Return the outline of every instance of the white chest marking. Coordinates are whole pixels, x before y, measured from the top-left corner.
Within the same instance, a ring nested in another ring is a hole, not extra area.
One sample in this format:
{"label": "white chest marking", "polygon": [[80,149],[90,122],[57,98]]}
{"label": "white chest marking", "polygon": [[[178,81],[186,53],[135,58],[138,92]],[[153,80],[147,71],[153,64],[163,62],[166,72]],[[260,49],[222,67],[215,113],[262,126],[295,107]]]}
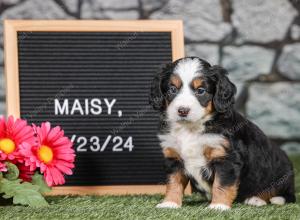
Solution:
{"label": "white chest marking", "polygon": [[216,147],[216,148],[221,147],[224,142],[224,137],[220,135],[216,134],[202,134],[202,128],[196,129],[192,129],[183,125],[178,127],[174,127],[169,133],[162,135],[158,136],[161,142],[161,148],[171,148],[175,150],[180,156],[183,159],[186,172],[195,179],[197,183],[199,188],[203,190],[210,195],[211,191],[211,187],[203,178],[201,172],[206,169],[206,170],[210,176],[211,174],[207,167],[207,161],[203,154],[203,150],[205,149],[205,146]]}

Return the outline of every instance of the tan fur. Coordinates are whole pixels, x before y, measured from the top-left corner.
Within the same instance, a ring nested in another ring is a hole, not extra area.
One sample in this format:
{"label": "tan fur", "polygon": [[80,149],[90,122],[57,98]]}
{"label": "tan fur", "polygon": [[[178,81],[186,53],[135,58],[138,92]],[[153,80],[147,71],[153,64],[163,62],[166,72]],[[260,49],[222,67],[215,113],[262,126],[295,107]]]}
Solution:
{"label": "tan fur", "polygon": [[192,81],[192,85],[193,89],[198,89],[200,86],[201,88],[201,86],[203,82],[203,80],[199,78],[197,78]]}
{"label": "tan fur", "polygon": [[230,186],[222,186],[220,183],[220,181],[218,176],[216,173],[212,188],[212,200],[211,204],[224,204],[230,207],[231,207],[233,202],[235,199],[237,195],[237,193],[238,187],[236,183]]}
{"label": "tan fur", "polygon": [[230,141],[229,143],[228,139],[224,139],[223,144],[222,142],[222,147],[225,147],[223,148],[228,149],[230,146]]}
{"label": "tan fur", "polygon": [[182,171],[179,171],[175,173],[170,175],[168,180],[164,202],[173,202],[179,205],[180,207],[182,204],[182,199],[184,192],[185,189],[188,183],[188,179],[184,174]]}
{"label": "tan fur", "polygon": [[214,107],[212,101],[209,101],[206,107],[205,108],[205,113],[208,115],[214,112]]}
{"label": "tan fur", "polygon": [[181,160],[181,157],[180,156],[174,149],[170,148],[164,148],[163,151],[164,156],[167,158],[173,158],[179,160]]}
{"label": "tan fur", "polygon": [[226,156],[226,152],[224,148],[216,148],[208,146],[205,146],[203,153],[205,157],[208,161],[210,161],[214,159],[221,158]]}
{"label": "tan fur", "polygon": [[203,154],[208,161],[210,161],[214,159],[225,157],[227,155],[226,150],[227,149],[230,147],[229,141],[226,139],[224,139],[223,143],[220,144],[220,146],[211,146],[205,145],[204,147]]}
{"label": "tan fur", "polygon": [[175,75],[172,75],[170,79],[170,83],[176,87],[178,89],[181,87],[182,83],[182,82],[179,76]]}
{"label": "tan fur", "polygon": [[270,189],[268,190],[263,191],[260,193],[257,194],[259,195],[255,195],[258,197],[263,200],[267,202],[269,202],[269,201],[271,198],[276,196],[276,192],[275,189]]}

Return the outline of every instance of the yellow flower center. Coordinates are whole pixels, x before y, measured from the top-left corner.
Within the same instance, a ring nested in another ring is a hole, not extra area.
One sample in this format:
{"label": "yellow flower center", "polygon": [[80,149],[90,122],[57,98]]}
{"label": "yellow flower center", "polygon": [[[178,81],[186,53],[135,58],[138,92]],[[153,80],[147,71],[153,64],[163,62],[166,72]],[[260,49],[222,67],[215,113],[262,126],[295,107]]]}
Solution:
{"label": "yellow flower center", "polygon": [[12,153],[15,149],[16,148],[15,144],[11,139],[7,138],[2,138],[4,139],[0,139],[0,150],[6,154],[8,154]]}
{"label": "yellow flower center", "polygon": [[47,164],[48,163],[52,161],[53,157],[53,152],[51,148],[45,145],[43,145],[39,147],[38,151],[37,155],[38,153],[38,158],[42,161]]}

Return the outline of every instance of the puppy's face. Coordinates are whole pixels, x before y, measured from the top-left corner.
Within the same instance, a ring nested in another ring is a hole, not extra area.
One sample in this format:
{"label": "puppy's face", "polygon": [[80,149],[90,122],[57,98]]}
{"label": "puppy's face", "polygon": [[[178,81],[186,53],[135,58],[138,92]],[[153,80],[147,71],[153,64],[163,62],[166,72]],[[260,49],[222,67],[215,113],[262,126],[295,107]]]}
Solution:
{"label": "puppy's face", "polygon": [[169,78],[164,85],[162,89],[166,91],[166,98],[165,96],[167,107],[166,111],[167,113],[167,119],[174,122],[177,121],[188,121],[195,122],[205,118],[213,112],[212,100],[213,94],[213,88],[210,84],[208,79],[204,76],[203,72],[205,68],[205,64],[198,59],[186,59],[180,61],[175,65],[173,70]]}
{"label": "puppy's face", "polygon": [[217,66],[211,67],[209,63],[197,57],[191,57],[178,60],[164,68],[163,70],[153,81],[150,101],[154,108],[166,112],[167,120],[173,122],[196,122],[208,118],[216,111],[221,112],[225,112],[230,108],[233,103],[233,98],[235,91],[235,87],[229,80],[226,75],[227,71]]}

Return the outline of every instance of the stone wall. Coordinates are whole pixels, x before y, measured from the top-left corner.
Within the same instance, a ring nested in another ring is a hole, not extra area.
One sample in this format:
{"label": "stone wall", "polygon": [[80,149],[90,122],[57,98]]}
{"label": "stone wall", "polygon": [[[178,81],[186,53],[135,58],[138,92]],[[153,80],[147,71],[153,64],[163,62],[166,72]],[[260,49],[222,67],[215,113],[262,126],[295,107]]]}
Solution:
{"label": "stone wall", "polygon": [[[6,18],[15,19],[180,19],[184,20],[186,50],[186,55],[190,56],[195,55],[206,59],[213,64],[221,64],[229,70],[231,79],[238,86],[238,91],[236,105],[238,110],[254,121],[270,136],[272,140],[291,152],[296,151],[300,152],[300,0],[180,0],[62,0],[0,0],[0,12],[1,20]],[[0,73],[0,114],[4,114],[4,105],[3,74]],[[0,55],[0,72],[3,71],[2,32],[2,23],[0,29],[0,40],[1,44]]]}

